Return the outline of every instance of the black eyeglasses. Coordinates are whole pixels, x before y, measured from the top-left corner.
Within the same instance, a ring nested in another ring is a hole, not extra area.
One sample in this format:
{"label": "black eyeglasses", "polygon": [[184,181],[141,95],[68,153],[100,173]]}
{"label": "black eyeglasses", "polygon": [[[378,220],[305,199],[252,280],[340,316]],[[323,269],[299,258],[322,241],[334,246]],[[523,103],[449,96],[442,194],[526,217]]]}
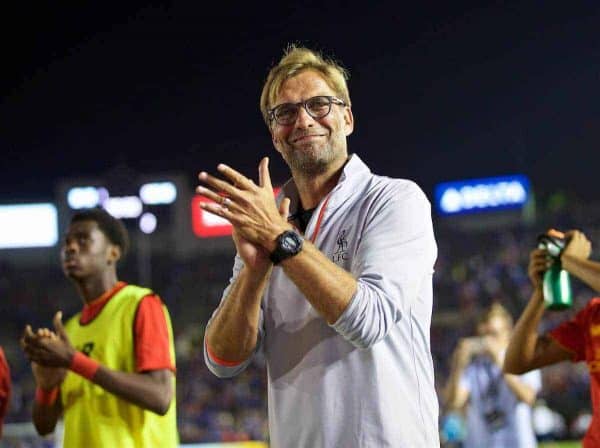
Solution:
{"label": "black eyeglasses", "polygon": [[345,101],[333,96],[316,96],[310,98],[305,101],[296,103],[283,103],[269,110],[268,115],[270,123],[274,120],[280,125],[287,126],[293,124],[297,119],[300,107],[304,107],[307,112],[312,118],[317,119],[323,118],[329,114],[333,104],[346,106]]}

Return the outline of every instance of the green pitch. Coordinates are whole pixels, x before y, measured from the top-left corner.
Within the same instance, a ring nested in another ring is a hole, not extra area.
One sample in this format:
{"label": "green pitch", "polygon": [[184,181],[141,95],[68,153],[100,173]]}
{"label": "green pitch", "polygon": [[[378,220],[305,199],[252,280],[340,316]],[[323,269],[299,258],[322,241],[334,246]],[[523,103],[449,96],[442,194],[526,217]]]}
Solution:
{"label": "green pitch", "polygon": [[577,441],[567,441],[565,442],[550,442],[540,443],[538,448],[581,448],[581,442]]}

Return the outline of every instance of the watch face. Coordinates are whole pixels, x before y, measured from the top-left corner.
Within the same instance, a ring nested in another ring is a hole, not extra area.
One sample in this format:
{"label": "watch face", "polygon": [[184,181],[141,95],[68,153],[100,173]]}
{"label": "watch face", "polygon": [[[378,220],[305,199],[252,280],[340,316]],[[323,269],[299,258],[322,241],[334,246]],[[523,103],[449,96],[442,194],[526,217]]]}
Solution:
{"label": "watch face", "polygon": [[281,242],[282,246],[283,249],[287,251],[291,251],[295,250],[298,245],[298,241],[293,234],[286,234],[284,238],[283,238]]}
{"label": "watch face", "polygon": [[301,251],[303,244],[303,238],[293,231],[284,231],[277,239],[277,248],[269,255],[274,264],[278,264],[279,262],[297,254]]}

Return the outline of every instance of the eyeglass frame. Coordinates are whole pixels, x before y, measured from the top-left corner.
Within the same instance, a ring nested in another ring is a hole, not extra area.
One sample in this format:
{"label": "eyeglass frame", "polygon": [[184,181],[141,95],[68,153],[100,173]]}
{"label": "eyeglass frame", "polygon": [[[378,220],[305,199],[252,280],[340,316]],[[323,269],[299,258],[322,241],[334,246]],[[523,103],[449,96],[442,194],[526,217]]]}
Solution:
{"label": "eyeglass frame", "polygon": [[[346,107],[348,106],[346,102],[339,98],[335,96],[325,95],[317,95],[307,99],[307,100],[294,103],[290,102],[282,103],[266,111],[268,115],[270,125],[274,121],[278,124],[282,126],[289,126],[295,122],[298,118],[299,111],[301,106],[302,106],[310,117],[314,119],[320,119],[324,118],[330,114],[334,104]],[[316,117],[312,115],[307,106],[308,102],[316,98],[327,98],[329,102],[328,104],[329,108],[326,114]],[[279,108],[283,106],[288,106],[292,105],[296,107],[296,117],[293,121],[288,124],[283,124],[278,122],[275,116],[275,111]]]}

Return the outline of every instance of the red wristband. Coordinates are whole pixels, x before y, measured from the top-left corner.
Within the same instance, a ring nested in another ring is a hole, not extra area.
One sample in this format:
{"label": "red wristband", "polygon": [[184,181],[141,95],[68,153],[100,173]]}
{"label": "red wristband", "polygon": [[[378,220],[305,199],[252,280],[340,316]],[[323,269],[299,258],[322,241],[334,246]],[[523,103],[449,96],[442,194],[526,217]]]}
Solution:
{"label": "red wristband", "polygon": [[49,406],[53,405],[56,400],[58,396],[59,389],[58,387],[48,390],[43,389],[37,386],[35,394],[35,401],[42,405]]}
{"label": "red wristband", "polygon": [[100,365],[97,361],[92,359],[85,355],[81,352],[77,351],[73,356],[71,364],[69,368],[73,372],[78,374],[89,380],[92,380],[98,369]]}
{"label": "red wristband", "polygon": [[209,357],[213,362],[219,365],[227,367],[234,367],[240,365],[244,361],[228,361],[221,359],[214,355],[207,342],[205,343],[206,347],[206,350]]}

